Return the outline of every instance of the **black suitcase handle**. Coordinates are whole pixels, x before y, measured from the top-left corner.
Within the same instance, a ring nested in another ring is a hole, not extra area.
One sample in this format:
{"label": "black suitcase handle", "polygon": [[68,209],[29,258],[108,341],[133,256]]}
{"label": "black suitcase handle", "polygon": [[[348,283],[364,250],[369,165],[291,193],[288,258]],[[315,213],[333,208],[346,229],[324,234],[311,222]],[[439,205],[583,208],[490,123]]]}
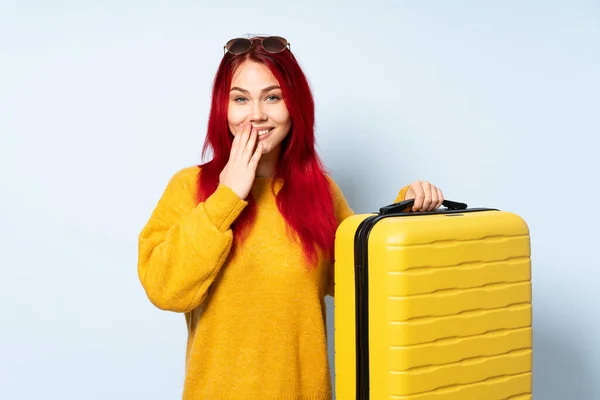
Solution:
{"label": "black suitcase handle", "polygon": [[[414,205],[414,199],[409,199],[411,200],[406,200],[386,206],[382,207],[379,211],[379,215],[384,215],[401,213],[410,212],[410,208]],[[465,210],[468,208],[468,204],[448,200],[444,200],[442,205],[446,207],[446,210]]]}

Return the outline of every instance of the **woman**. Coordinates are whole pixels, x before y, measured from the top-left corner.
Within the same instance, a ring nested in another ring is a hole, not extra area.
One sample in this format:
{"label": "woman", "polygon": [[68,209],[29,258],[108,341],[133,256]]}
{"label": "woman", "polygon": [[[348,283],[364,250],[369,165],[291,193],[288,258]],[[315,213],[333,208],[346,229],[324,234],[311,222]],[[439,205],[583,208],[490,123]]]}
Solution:
{"label": "woman", "polygon": [[[340,190],[324,170],[314,148],[314,103],[309,86],[285,39],[278,37],[256,37],[252,39],[234,39],[229,42],[215,78],[205,151],[212,150],[211,162],[181,170],[174,174],[139,238],[139,278],[151,302],[160,309],[185,313],[188,331],[183,399],[328,399],[332,398],[327,353],[324,295],[333,293],[332,262],[335,231],[340,221],[353,214]],[[441,206],[443,195],[435,186],[418,181],[401,190],[396,201],[415,197],[415,210],[430,210]]]}

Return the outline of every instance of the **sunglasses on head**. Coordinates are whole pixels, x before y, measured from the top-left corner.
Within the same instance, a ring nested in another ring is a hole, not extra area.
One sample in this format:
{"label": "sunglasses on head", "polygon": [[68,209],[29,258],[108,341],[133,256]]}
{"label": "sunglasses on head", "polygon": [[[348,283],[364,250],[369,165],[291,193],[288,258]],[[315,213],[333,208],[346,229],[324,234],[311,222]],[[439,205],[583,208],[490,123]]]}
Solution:
{"label": "sunglasses on head", "polygon": [[270,36],[262,38],[254,38],[250,39],[246,38],[235,38],[228,41],[223,50],[235,55],[239,55],[248,52],[255,44],[256,41],[262,46],[264,50],[270,53],[280,53],[289,47],[291,49],[290,43],[284,38],[276,36]]}

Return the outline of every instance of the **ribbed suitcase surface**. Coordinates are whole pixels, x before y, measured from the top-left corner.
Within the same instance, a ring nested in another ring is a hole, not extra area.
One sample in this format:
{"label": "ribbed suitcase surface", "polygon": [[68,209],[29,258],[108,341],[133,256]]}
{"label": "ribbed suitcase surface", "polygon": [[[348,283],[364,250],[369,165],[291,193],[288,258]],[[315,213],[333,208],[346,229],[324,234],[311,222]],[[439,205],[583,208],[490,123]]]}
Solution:
{"label": "ribbed suitcase surface", "polygon": [[[352,216],[341,224],[336,237],[335,296],[336,399],[341,400],[351,399],[454,400],[531,400],[532,340],[531,280],[529,231],[524,221],[515,214],[494,210],[467,211],[421,215],[387,216],[373,224],[364,242],[366,257],[361,263],[356,240],[370,214]],[[364,282],[360,283],[362,273],[366,273]]]}

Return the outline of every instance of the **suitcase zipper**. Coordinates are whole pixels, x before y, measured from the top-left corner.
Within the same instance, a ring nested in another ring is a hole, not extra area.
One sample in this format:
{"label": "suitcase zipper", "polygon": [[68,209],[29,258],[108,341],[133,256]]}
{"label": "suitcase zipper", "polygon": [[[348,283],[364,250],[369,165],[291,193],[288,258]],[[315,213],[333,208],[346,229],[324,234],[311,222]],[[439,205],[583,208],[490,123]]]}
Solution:
{"label": "suitcase zipper", "polygon": [[356,323],[355,327],[356,333],[356,400],[365,400],[369,399],[369,348],[368,350],[369,338],[368,303],[368,238],[373,226],[383,217],[375,215],[365,219],[359,226],[355,235],[355,241],[354,245],[355,253],[355,307]]}

